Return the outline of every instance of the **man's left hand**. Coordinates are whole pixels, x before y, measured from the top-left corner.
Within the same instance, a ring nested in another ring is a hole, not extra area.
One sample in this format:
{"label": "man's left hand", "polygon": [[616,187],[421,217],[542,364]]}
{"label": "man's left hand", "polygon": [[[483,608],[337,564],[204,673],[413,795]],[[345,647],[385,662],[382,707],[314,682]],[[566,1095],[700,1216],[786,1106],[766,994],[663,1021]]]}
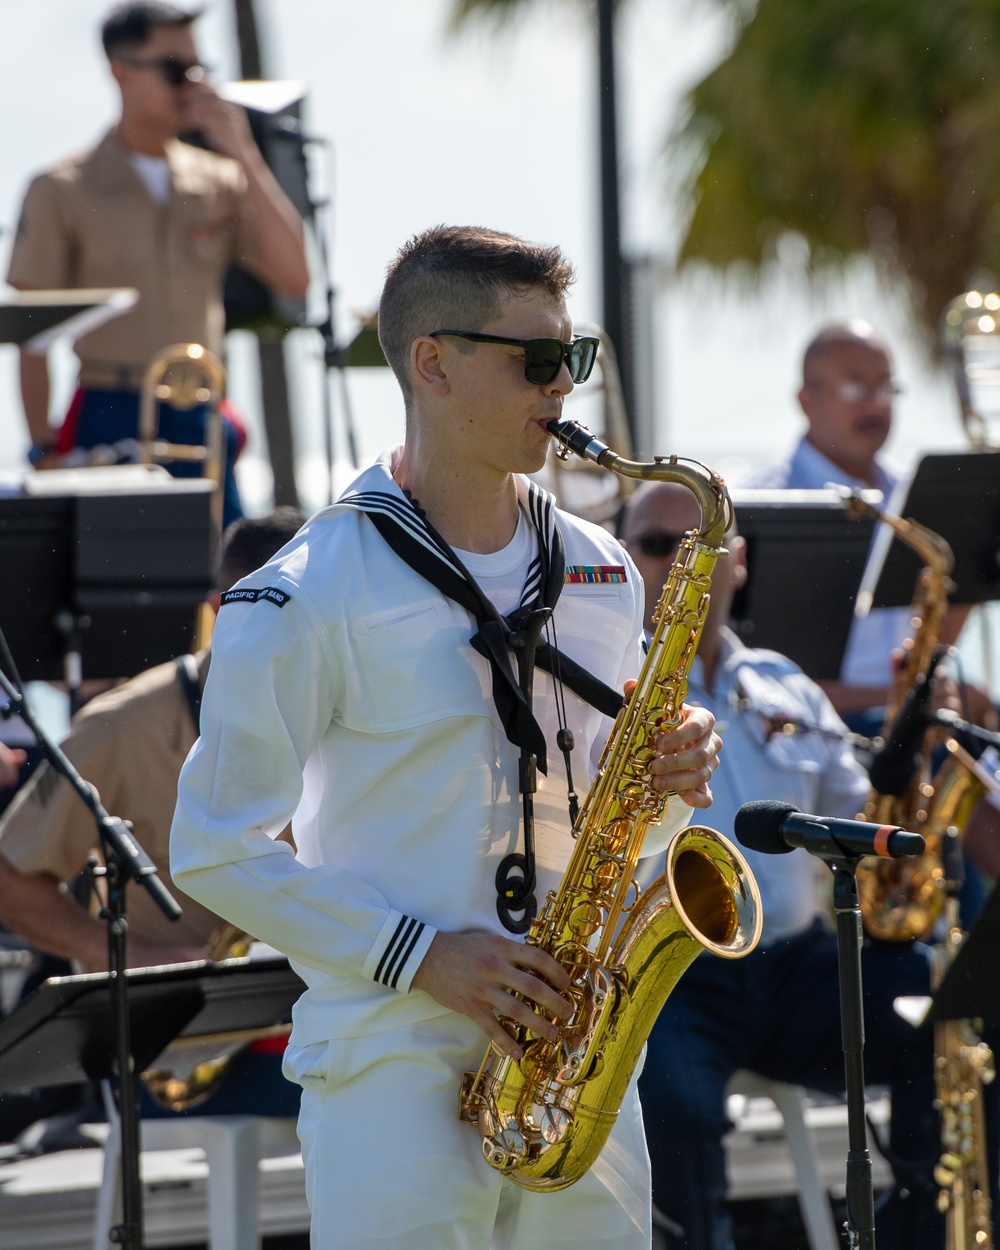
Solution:
{"label": "man's left hand", "polygon": [[723,742],[714,730],[715,719],[712,713],[704,708],[684,704],[681,710],[681,719],[677,726],[658,735],[655,741],[655,755],[650,765],[653,787],[658,790],[672,790],[688,805],[697,808],[708,808],[713,801],[709,784],[712,774],[718,766],[718,758]]}

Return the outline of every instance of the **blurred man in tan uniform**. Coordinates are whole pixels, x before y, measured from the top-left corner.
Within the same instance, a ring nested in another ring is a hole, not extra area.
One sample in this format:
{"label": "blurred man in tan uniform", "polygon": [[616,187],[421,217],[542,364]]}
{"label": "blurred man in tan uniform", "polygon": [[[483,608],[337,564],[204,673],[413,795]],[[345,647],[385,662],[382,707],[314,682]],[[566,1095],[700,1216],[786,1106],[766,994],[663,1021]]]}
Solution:
{"label": "blurred man in tan uniform", "polygon": [[[198,735],[198,709],[210,659],[208,650],[154,667],[88,703],[76,718],[62,749],[86,781],[95,785],[107,810],[132,822],[135,836],[184,912],[180,921],[169,923],[143,888],[128,891],[128,964],[139,968],[222,956],[210,948],[225,922],[176,888],[169,874],[168,841],[181,765]],[[0,821],[0,923],[59,960],[71,960],[85,972],[107,969],[108,939],[106,923],[80,906],[67,887],[76,878],[98,841],[93,819],[69,784],[45,762],[16,796]],[[246,1113],[284,1116],[297,1114],[298,1089],[280,1077],[281,1054],[264,1042],[241,1053],[222,1088],[198,1109],[200,1114]],[[263,518],[238,520],[226,533],[218,583],[220,592],[255,570],[293,537],[305,519],[295,509],[281,508]],[[78,1087],[58,1087],[0,1095],[0,1142],[13,1140],[29,1125],[76,1107],[82,1095]],[[50,958],[31,978],[32,983],[61,971]],[[144,1096],[144,1116],[155,1111]]]}
{"label": "blurred man in tan uniform", "polygon": [[[206,944],[221,922],[215,915],[175,889],[169,874],[168,839],[180,769],[198,734],[197,706],[209,665],[208,650],[151,668],[88,703],[77,716],[62,749],[84,778],[96,786],[106,809],[132,823],[135,835],[185,912],[176,924],[167,920],[144,889],[129,891],[129,965],[133,967],[205,958]],[[79,874],[89,853],[97,850],[94,822],[75,792],[46,762],[17,795],[0,822],[0,922],[48,953],[76,961],[86,972],[107,968],[107,934],[104,922],[86,913],[63,888]],[[255,570],[293,537],[305,519],[296,509],[282,508],[266,517],[240,521],[227,531],[219,577],[220,592]]]}
{"label": "blurred man in tan uniform", "polygon": [[[49,377],[46,357],[21,352],[21,391],[32,444],[28,457],[35,466],[49,467],[73,447],[111,446],[136,435],[139,391],[146,366],[159,351],[176,342],[199,342],[220,355],[224,333],[223,280],[230,263],[239,262],[272,289],[296,299],[305,296],[309,280],[302,221],[268,169],[252,137],[244,110],[221,100],[204,76],[190,28],[196,14],[154,0],[118,5],[102,26],[102,41],[123,103],[120,119],[94,149],[67,158],[32,181],[25,197],[7,278],[18,289],[134,287],[140,296],[133,310],[82,337],[74,347],[80,360],[79,389],[59,435],[49,425]],[[183,414],[163,405],[162,435],[173,442],[201,442],[204,410]],[[230,465],[238,444],[230,429],[226,490],[226,522],[241,514]],[[201,131],[214,152],[179,143],[178,134]]]}

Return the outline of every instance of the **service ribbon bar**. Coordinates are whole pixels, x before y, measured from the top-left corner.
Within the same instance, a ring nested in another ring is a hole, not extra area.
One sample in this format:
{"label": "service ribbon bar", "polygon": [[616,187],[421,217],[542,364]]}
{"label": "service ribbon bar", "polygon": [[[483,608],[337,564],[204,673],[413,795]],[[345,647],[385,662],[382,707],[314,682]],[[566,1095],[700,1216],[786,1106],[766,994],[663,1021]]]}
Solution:
{"label": "service ribbon bar", "polygon": [[621,584],[627,581],[626,568],[620,565],[567,565],[565,572],[564,584],[577,584],[581,583],[598,584]]}

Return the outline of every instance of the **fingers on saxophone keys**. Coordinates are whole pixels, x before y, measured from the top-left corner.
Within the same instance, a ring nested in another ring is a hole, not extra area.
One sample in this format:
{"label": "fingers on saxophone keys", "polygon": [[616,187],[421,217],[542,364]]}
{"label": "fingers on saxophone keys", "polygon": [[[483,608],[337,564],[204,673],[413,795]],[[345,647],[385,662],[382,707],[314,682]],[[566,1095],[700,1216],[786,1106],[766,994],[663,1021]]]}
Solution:
{"label": "fingers on saxophone keys", "polygon": [[[507,1016],[548,1040],[555,1040],[559,1034],[558,1028],[548,1016],[557,1021],[566,1021],[572,1013],[572,1005],[544,982],[533,977],[527,976],[522,980],[518,979],[500,1005],[500,1014]],[[515,992],[521,997],[513,997]]]}

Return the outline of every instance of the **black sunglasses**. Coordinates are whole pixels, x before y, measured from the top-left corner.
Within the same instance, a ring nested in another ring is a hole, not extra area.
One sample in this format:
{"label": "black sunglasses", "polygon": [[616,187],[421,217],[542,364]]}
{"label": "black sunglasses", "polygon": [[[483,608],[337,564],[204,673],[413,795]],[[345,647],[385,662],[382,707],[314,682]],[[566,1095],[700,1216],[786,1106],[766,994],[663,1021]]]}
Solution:
{"label": "black sunglasses", "polygon": [[652,531],[629,541],[629,546],[637,548],[647,559],[662,559],[672,556],[678,549],[685,535],[671,533],[663,531]]}
{"label": "black sunglasses", "polygon": [[208,67],[198,62],[186,62],[176,57],[168,56],[161,58],[142,59],[138,58],[116,58],[133,67],[155,69],[160,72],[164,80],[171,86],[180,86],[189,81],[199,81],[205,77]]}
{"label": "black sunglasses", "polygon": [[525,379],[535,385],[545,385],[554,381],[565,361],[574,385],[589,379],[596,357],[600,341],[595,337],[577,336],[569,343],[553,338],[540,338],[524,340],[466,331],[440,330],[431,333],[429,337],[454,336],[477,342],[495,343],[523,348],[525,355]]}

